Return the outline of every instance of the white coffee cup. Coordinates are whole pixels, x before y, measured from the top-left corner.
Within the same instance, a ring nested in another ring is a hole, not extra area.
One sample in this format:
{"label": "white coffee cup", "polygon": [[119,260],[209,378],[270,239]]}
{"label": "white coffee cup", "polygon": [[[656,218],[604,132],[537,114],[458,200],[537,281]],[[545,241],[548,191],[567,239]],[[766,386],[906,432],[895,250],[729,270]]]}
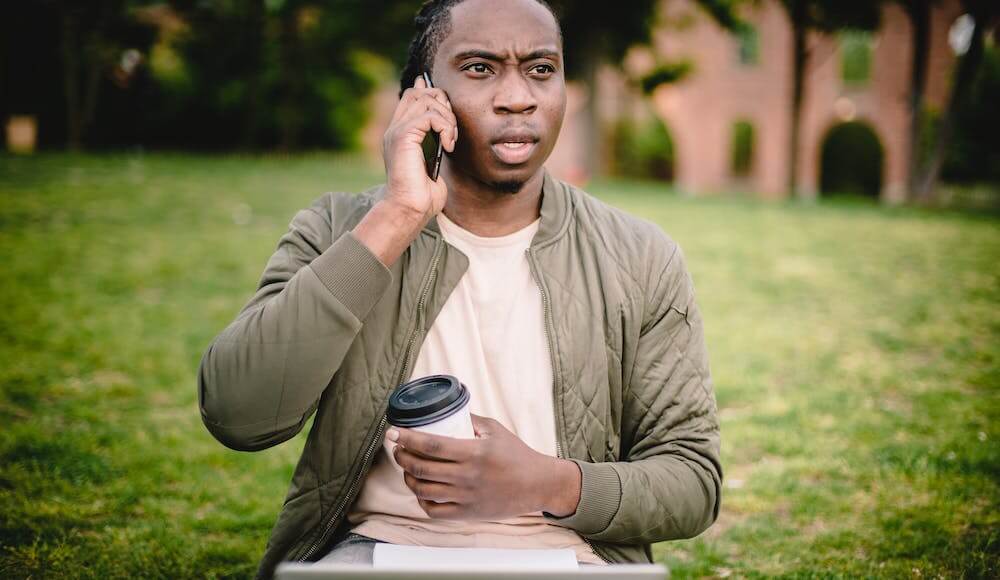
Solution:
{"label": "white coffee cup", "polygon": [[454,376],[441,374],[417,378],[397,387],[390,397],[387,413],[388,422],[394,426],[408,428],[418,431],[457,438],[475,439],[469,406],[470,395],[468,389]]}

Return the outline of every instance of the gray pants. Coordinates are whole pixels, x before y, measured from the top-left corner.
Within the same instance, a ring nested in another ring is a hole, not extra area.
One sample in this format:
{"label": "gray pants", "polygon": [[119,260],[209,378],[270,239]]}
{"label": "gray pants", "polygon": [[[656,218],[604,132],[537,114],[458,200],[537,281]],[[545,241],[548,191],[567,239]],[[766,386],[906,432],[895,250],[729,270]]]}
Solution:
{"label": "gray pants", "polygon": [[348,564],[373,565],[373,554],[376,543],[382,543],[382,541],[351,532],[346,537],[335,545],[328,554],[321,558],[318,562],[331,562],[341,564]]}

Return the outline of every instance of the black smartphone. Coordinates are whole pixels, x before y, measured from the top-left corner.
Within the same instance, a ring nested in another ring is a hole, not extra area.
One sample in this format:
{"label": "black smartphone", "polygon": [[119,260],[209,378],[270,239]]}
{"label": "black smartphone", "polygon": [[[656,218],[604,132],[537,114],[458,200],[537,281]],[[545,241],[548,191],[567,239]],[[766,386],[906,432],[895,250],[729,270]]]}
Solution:
{"label": "black smartphone", "polygon": [[[437,181],[443,154],[443,149],[439,133],[433,130],[428,132],[423,141],[422,144],[427,174],[432,181]],[[422,76],[428,88],[434,88],[430,76],[427,72],[423,72]]]}

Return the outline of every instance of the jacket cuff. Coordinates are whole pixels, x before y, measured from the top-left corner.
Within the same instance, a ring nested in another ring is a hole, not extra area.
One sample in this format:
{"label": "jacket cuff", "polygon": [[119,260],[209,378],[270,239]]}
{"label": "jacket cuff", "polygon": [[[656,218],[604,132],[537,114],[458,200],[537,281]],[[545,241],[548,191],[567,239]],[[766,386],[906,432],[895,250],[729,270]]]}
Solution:
{"label": "jacket cuff", "polygon": [[388,268],[359,240],[350,231],[341,236],[325,251],[309,264],[317,276],[334,296],[359,320],[363,320],[379,300],[391,282],[392,275]]}
{"label": "jacket cuff", "polygon": [[610,463],[592,463],[571,459],[581,470],[581,487],[580,500],[575,514],[563,517],[556,517],[546,512],[542,513],[547,519],[559,525],[573,529],[584,536],[596,534],[607,529],[620,507],[622,494],[621,482],[618,473]]}

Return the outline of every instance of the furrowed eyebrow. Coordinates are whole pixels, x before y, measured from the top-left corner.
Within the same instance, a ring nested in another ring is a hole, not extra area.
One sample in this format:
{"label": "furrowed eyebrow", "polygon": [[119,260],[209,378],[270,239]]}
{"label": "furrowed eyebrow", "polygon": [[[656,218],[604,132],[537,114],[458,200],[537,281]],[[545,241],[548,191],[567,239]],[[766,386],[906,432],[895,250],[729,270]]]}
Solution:
{"label": "furrowed eyebrow", "polygon": [[522,60],[533,60],[543,58],[550,58],[554,60],[558,60],[559,56],[559,52],[547,49],[540,49],[532,52],[525,56]]}
{"label": "furrowed eyebrow", "polygon": [[[452,58],[455,62],[470,58],[479,58],[499,62],[504,60],[504,56],[481,49],[471,49],[460,52]],[[519,59],[521,62],[543,58],[550,58],[557,61],[560,52],[548,49],[537,49]]]}
{"label": "furrowed eyebrow", "polygon": [[470,58],[481,58],[487,60],[500,61],[502,60],[502,56],[488,51],[475,49],[459,52],[453,59],[455,61],[459,61]]}

